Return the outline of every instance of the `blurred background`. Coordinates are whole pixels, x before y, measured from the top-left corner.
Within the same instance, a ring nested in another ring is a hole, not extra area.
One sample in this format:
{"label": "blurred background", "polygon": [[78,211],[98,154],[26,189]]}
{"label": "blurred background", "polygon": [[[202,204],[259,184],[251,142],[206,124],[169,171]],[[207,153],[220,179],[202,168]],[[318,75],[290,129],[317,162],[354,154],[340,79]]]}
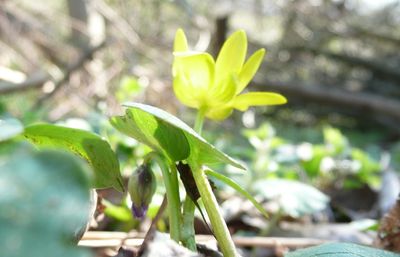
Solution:
{"label": "blurred background", "polygon": [[[270,1],[262,0],[201,1],[187,0],[71,0],[57,1],[1,0],[0,5],[0,115],[16,117],[26,124],[42,121],[53,122],[88,129],[107,137],[117,151],[124,174],[129,174],[146,152],[141,145],[116,133],[107,122],[107,116],[120,112],[120,103],[127,101],[143,102],[163,108],[193,125],[195,115],[193,110],[183,107],[174,96],[171,81],[172,43],[177,28],[185,29],[191,49],[211,52],[215,56],[225,39],[235,30],[244,28],[248,37],[250,54],[263,46],[268,52],[253,82],[247,87],[251,91],[272,91],[281,93],[288,98],[288,105],[250,109],[244,113],[237,112],[222,123],[206,122],[204,136],[224,151],[247,164],[249,171],[245,176],[229,167],[221,168],[263,201],[278,223],[266,225],[260,214],[250,212],[229,189],[219,191],[227,222],[234,232],[256,235],[292,235],[301,231],[292,225],[283,226],[280,221],[295,220],[308,225],[310,235],[330,239],[328,235],[316,235],[316,231],[327,231],[319,227],[315,230],[311,224],[347,222],[369,219],[368,228],[394,205],[400,189],[398,176],[400,169],[400,2],[391,0],[291,0]],[[107,215],[94,229],[127,231],[140,225],[129,214],[128,204],[114,193],[103,190]],[[372,243],[374,236],[364,233],[347,235],[348,227],[336,233],[348,241]],[[293,193],[283,189],[297,182],[311,190],[293,186]],[[270,185],[267,178],[280,178],[279,183]],[[273,206],[271,199],[278,199]]]}

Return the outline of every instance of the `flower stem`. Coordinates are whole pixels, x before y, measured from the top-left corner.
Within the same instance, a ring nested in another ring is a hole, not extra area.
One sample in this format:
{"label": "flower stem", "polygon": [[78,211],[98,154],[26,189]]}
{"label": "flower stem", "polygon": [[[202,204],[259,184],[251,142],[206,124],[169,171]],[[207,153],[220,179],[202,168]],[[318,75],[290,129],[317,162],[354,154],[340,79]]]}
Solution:
{"label": "flower stem", "polygon": [[174,241],[179,242],[180,240],[181,216],[180,207],[179,188],[178,183],[177,172],[174,164],[170,164],[170,170],[167,163],[169,163],[166,159],[159,155],[155,152],[151,152],[146,157],[156,162],[159,166],[162,172],[163,180],[165,185],[168,205],[167,204],[169,214],[170,236]]}
{"label": "flower stem", "polygon": [[217,240],[222,252],[225,257],[236,257],[237,255],[235,246],[231,237],[228,229],[220,211],[218,204],[208,180],[201,167],[197,165],[193,162],[190,163],[196,184],[205,207],[211,223],[214,234]]}
{"label": "flower stem", "polygon": [[[195,205],[191,198],[187,195],[186,195],[183,207],[183,225],[181,237],[183,243],[189,250],[196,251],[195,233],[194,228],[194,219]],[[194,129],[201,136],[202,129],[204,122],[205,114],[204,116],[204,112],[201,108],[197,114],[195,122]]]}

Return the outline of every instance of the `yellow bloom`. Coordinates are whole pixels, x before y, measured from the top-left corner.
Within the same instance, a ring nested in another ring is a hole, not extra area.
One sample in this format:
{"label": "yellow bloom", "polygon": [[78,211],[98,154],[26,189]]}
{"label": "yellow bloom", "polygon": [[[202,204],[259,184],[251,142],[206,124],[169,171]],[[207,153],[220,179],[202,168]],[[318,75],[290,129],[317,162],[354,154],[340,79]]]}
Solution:
{"label": "yellow bloom", "polygon": [[190,107],[198,109],[207,117],[214,120],[222,120],[229,116],[234,109],[245,111],[251,106],[274,105],[287,103],[286,98],[279,94],[267,92],[258,92],[242,93],[257,71],[261,63],[265,53],[265,49],[259,49],[245,62],[247,47],[247,40],[245,32],[241,30],[235,32],[225,42],[216,60],[209,54],[205,52],[199,52],[189,51],[186,38],[184,31],[180,29],[176,32],[174,44],[173,83],[174,92],[178,99],[184,104]]}

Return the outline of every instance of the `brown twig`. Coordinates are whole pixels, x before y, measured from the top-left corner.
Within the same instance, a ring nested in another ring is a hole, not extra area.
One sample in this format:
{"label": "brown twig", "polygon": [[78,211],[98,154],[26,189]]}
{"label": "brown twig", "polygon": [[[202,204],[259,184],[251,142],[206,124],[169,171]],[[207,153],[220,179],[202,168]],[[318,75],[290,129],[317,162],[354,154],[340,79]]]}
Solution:
{"label": "brown twig", "polygon": [[[272,237],[248,237],[234,236],[233,240],[236,246],[241,247],[254,247],[273,248],[278,245],[287,247],[292,249],[295,248],[301,248],[318,245],[329,242],[328,240],[324,240],[312,238],[294,238]],[[86,247],[99,248],[116,247],[121,245],[121,241],[124,241],[124,244],[130,246],[139,246],[143,244],[144,239],[140,235],[133,237],[128,237],[128,233],[114,232],[88,231],[83,237],[79,244]],[[200,243],[204,243],[216,240],[212,235],[196,235],[196,242]]]}

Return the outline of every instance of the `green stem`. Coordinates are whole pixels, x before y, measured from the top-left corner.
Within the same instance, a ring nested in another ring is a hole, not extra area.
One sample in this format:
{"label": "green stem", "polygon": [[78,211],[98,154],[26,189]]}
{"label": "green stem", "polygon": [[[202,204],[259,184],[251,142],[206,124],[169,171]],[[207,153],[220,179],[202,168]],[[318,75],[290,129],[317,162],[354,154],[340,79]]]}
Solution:
{"label": "green stem", "polygon": [[[195,204],[188,195],[186,195],[183,207],[183,225],[181,237],[184,246],[193,251],[196,251],[195,233],[194,228],[194,220]],[[199,135],[201,134],[205,116],[204,111],[200,109],[197,114],[195,122],[194,129]]]}
{"label": "green stem", "polygon": [[171,172],[167,164],[169,163],[166,159],[154,152],[152,152],[147,155],[146,159],[150,159],[156,162],[159,166],[162,172],[163,180],[165,185],[168,204],[169,219],[170,229],[170,237],[177,242],[181,241],[180,240],[181,217],[180,208],[179,188],[178,183],[177,172],[174,164],[170,164]]}
{"label": "green stem", "polygon": [[204,110],[200,109],[199,110],[197,114],[195,122],[194,129],[199,135],[201,135],[204,121],[205,115],[205,114]]}
{"label": "green stem", "polygon": [[194,223],[194,219],[195,205],[193,201],[187,195],[184,202],[183,209],[183,225],[181,237],[184,246],[193,251],[197,251],[195,238]]}
{"label": "green stem", "polygon": [[214,234],[218,242],[224,257],[237,257],[236,249],[226,224],[219,209],[218,204],[208,180],[201,167],[192,162],[190,163],[195,181],[198,189],[211,223]]}

